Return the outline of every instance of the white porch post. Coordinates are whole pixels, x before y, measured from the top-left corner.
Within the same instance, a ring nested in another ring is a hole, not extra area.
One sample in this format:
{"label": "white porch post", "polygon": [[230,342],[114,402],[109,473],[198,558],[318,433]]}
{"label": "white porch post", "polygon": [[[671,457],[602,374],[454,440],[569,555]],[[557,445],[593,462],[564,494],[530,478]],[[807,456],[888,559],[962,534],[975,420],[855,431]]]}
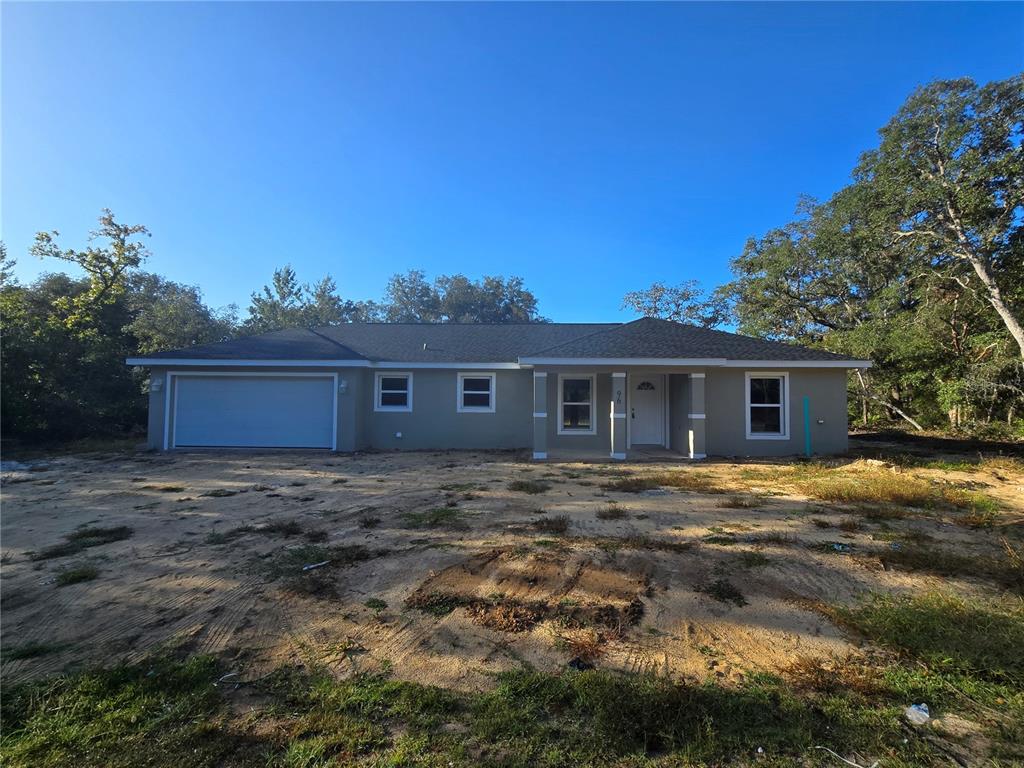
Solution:
{"label": "white porch post", "polygon": [[612,377],[612,399],[610,404],[611,440],[611,447],[610,458],[618,460],[626,460],[626,431],[627,427],[626,406],[626,372],[613,372]]}
{"label": "white porch post", "polygon": [[705,373],[694,373],[690,375],[688,424],[689,424],[688,436],[689,458],[694,459],[701,459],[706,458],[706,438]]}
{"label": "white porch post", "polygon": [[533,375],[534,395],[533,422],[533,450],[532,459],[537,460],[547,460],[547,373],[542,371],[534,371]]}

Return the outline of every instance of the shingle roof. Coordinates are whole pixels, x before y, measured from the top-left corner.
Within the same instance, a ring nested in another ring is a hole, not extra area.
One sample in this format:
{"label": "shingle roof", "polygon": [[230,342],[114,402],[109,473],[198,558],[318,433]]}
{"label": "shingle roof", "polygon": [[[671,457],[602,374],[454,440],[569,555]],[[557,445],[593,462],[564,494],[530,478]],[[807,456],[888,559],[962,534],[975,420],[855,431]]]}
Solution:
{"label": "shingle roof", "polygon": [[643,318],[593,333],[546,349],[528,356],[534,358],[723,358],[730,360],[834,361],[851,359],[826,351],[766,340],[653,318]]}
{"label": "shingle roof", "polygon": [[475,324],[352,323],[310,330],[294,329],[147,355],[146,359],[261,360],[358,360],[421,363],[468,362],[516,362],[521,358],[660,358],[671,359],[720,358],[735,360],[824,361],[851,360],[828,352],[691,326],[659,319],[645,318],[628,323],[580,324],[539,323]]}

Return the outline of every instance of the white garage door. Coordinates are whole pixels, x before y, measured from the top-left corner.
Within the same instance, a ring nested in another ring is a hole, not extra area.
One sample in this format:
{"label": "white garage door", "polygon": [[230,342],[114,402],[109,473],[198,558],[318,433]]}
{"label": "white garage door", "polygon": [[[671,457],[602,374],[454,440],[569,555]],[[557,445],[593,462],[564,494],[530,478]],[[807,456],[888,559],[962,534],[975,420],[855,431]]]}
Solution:
{"label": "white garage door", "polygon": [[335,448],[335,385],[333,376],[202,376],[179,375],[175,377],[172,433],[172,447],[240,447]]}

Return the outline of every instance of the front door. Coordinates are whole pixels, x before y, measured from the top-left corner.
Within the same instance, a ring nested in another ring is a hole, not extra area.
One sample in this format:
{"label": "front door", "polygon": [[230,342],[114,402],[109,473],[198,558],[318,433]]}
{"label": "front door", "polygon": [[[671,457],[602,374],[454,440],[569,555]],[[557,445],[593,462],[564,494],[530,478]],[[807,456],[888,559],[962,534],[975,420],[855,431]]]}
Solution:
{"label": "front door", "polygon": [[664,394],[663,390],[664,376],[659,374],[653,375],[634,375],[630,377],[630,388],[631,444],[664,445]]}

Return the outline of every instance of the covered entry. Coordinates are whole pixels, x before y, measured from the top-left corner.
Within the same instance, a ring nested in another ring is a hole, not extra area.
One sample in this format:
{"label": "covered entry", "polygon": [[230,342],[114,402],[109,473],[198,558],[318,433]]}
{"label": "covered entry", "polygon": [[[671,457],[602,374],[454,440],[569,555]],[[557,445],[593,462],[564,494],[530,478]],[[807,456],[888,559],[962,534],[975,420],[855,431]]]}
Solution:
{"label": "covered entry", "polygon": [[629,445],[665,445],[667,432],[666,425],[666,396],[665,375],[660,373],[629,374]]}
{"label": "covered entry", "polygon": [[169,390],[170,427],[168,448],[183,447],[312,448],[335,449],[337,444],[337,378],[335,374],[284,374],[208,373],[171,374]]}

